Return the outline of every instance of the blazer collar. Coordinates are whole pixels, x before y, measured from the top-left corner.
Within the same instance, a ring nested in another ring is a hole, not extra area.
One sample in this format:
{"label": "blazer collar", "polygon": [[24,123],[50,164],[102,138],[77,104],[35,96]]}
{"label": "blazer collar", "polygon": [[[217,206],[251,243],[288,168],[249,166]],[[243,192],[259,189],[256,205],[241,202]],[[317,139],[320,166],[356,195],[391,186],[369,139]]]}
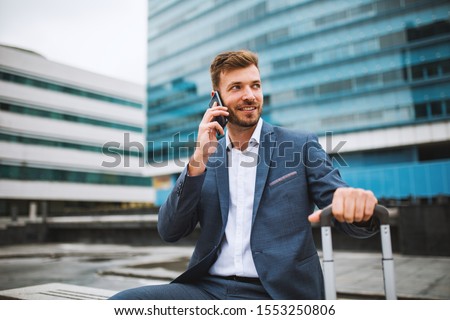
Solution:
{"label": "blazer collar", "polygon": [[222,231],[224,231],[227,222],[229,207],[229,179],[227,163],[227,152],[226,139],[222,137],[218,144],[218,148],[214,157],[215,158],[213,161],[216,173],[216,180],[218,193],[219,197],[220,207],[223,224]]}
{"label": "blazer collar", "polygon": [[258,164],[257,167],[256,179],[253,210],[252,223],[253,223],[257,213],[266,183],[269,171],[271,164],[272,155],[276,144],[276,137],[273,128],[273,126],[266,122],[263,122],[261,133],[261,142],[259,146]]}

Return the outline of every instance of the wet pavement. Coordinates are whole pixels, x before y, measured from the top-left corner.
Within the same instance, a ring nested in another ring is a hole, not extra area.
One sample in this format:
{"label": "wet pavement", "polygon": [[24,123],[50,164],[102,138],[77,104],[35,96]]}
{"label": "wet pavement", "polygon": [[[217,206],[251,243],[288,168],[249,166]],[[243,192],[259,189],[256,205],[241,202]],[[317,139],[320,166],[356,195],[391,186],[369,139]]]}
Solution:
{"label": "wet pavement", "polygon": [[[178,275],[185,269],[193,248],[180,246],[152,246],[140,247],[120,245],[74,244],[36,244],[34,245],[17,245],[0,247],[0,290],[4,290],[56,282],[117,291],[143,285],[167,283]],[[450,299],[450,257],[441,257],[394,255],[397,296],[404,299]],[[383,297],[383,278],[381,260],[381,254],[376,253],[337,251],[334,254],[338,296],[356,299],[376,299]]]}

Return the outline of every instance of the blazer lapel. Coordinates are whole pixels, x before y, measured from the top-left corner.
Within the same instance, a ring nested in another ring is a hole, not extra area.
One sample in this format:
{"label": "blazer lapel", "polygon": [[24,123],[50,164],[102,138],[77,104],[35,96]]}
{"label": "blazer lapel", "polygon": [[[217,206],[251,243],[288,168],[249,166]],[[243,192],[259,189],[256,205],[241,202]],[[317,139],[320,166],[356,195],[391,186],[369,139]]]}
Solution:
{"label": "blazer lapel", "polygon": [[213,159],[213,165],[216,171],[216,181],[220,204],[221,214],[224,227],[227,222],[229,207],[229,180],[227,162],[226,139],[222,138],[219,142],[217,151]]}
{"label": "blazer lapel", "polygon": [[254,200],[252,220],[253,224],[259,206],[266,182],[270,166],[272,156],[276,143],[276,138],[273,129],[272,125],[264,122],[262,127],[259,150],[259,162],[257,168]]}

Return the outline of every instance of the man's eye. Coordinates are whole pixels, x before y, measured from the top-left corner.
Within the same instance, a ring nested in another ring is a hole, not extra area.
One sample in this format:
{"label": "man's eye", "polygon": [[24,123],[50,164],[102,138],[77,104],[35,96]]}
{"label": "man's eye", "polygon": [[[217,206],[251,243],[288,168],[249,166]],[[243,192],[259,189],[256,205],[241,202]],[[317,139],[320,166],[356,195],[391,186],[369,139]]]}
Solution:
{"label": "man's eye", "polygon": [[236,86],[238,85],[231,87],[232,90],[239,90],[240,88],[240,86]]}
{"label": "man's eye", "polygon": [[261,88],[261,84],[254,84],[253,87],[256,88]]}

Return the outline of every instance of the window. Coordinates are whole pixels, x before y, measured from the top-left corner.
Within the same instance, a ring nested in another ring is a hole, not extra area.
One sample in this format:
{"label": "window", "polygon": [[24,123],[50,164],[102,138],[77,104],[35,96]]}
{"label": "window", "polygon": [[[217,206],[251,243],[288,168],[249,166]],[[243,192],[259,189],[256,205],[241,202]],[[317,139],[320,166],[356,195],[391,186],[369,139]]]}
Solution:
{"label": "window", "polygon": [[80,123],[95,125],[111,128],[115,128],[129,131],[138,132],[143,132],[142,128],[138,127],[131,126],[123,124],[113,123],[101,120],[91,119],[86,117],[74,115],[65,114],[57,112],[42,110],[35,108],[31,106],[24,106],[14,105],[7,103],[0,102],[0,110],[6,111],[33,116],[53,119],[62,120],[73,122]]}
{"label": "window", "polygon": [[415,104],[415,109],[416,119],[435,118],[442,118],[450,115],[450,110],[449,106],[450,104],[450,100],[439,100],[437,101],[433,101]]}
{"label": "window", "polygon": [[404,31],[401,31],[394,33],[379,37],[380,49],[388,48],[394,46],[402,45],[402,44],[406,43],[405,35]]}
{"label": "window", "polygon": [[407,37],[408,41],[414,41],[429,38],[437,35],[450,34],[450,22],[445,20],[446,21],[438,21],[427,25],[414,28],[407,29]]}
{"label": "window", "polygon": [[334,22],[335,22],[346,19],[348,15],[348,12],[346,11],[342,11],[334,13],[316,19],[315,21],[315,25],[317,26],[321,26],[333,23]]}
{"label": "window", "polygon": [[151,186],[151,180],[147,177],[140,177],[93,173],[60,170],[28,167],[24,166],[2,165],[0,168],[0,178],[8,179],[23,180],[46,181],[71,182],[104,184],[116,184],[142,186]]}
{"label": "window", "polygon": [[433,78],[439,75],[439,63],[435,62],[436,63],[431,63],[426,65],[425,68],[426,73],[428,78]]}
{"label": "window", "polygon": [[309,87],[308,87],[297,89],[296,92],[296,96],[299,97],[313,97],[315,94],[315,87],[313,86]]}
{"label": "window", "polygon": [[412,80],[422,80],[424,78],[423,67],[420,65],[416,66],[414,66],[411,68]]}
{"label": "window", "polygon": [[11,82],[18,83],[26,85],[40,88],[54,91],[63,92],[74,95],[83,96],[94,99],[111,102],[117,104],[138,108],[142,108],[142,104],[135,102],[119,98],[112,97],[97,93],[91,92],[81,89],[69,87],[65,85],[61,84],[57,84],[41,80],[15,74],[12,74],[4,71],[0,71],[0,80],[3,80]]}
{"label": "window", "polygon": [[66,142],[47,140],[27,137],[14,135],[4,134],[6,133],[0,133],[0,141],[15,142],[17,143],[28,144],[43,146],[57,147],[87,151],[96,152],[105,152],[114,151],[118,153],[123,154],[127,156],[142,156],[142,154],[136,151],[130,150],[126,150],[109,147],[104,149],[100,146],[92,146]]}
{"label": "window", "polygon": [[400,8],[400,1],[398,0],[386,0],[382,1],[378,1],[376,4],[377,10],[379,13],[389,11],[391,10]]}
{"label": "window", "polygon": [[419,104],[415,104],[415,113],[416,119],[421,119],[426,118],[428,117],[427,110],[427,105],[426,103],[423,103]]}
{"label": "window", "polygon": [[273,65],[274,70],[278,70],[289,69],[290,67],[290,59],[285,59],[283,60],[279,60],[274,62]]}
{"label": "window", "polygon": [[442,72],[445,75],[450,74],[450,60],[446,60],[441,62]]}
{"label": "window", "polygon": [[287,38],[289,35],[289,29],[286,27],[270,32],[268,35],[268,39],[270,43],[276,42],[283,39]]}
{"label": "window", "polygon": [[365,89],[373,87],[379,85],[380,81],[380,76],[377,74],[372,74],[374,75],[369,75],[361,77],[356,78],[356,84],[358,89]]}
{"label": "window", "polygon": [[450,141],[445,141],[447,142],[443,142],[428,144],[422,144],[418,146],[418,153],[419,161],[428,161],[444,159],[449,159],[450,157]]}
{"label": "window", "polygon": [[328,94],[338,92],[342,92],[349,91],[352,89],[352,85],[351,80],[342,80],[340,81],[339,81],[323,84],[319,86],[319,93],[322,94]]}
{"label": "window", "polygon": [[438,61],[429,63],[425,63],[412,66],[411,69],[412,80],[419,80],[438,77],[442,75],[450,74],[450,60],[444,60],[442,61]]}
{"label": "window", "polygon": [[402,81],[402,71],[400,70],[392,70],[394,71],[390,71],[382,73],[382,80],[384,84],[386,84],[398,82]]}
{"label": "window", "polygon": [[430,105],[431,112],[431,116],[436,117],[434,116],[439,116],[443,115],[442,101],[436,101],[435,102],[431,102]]}

